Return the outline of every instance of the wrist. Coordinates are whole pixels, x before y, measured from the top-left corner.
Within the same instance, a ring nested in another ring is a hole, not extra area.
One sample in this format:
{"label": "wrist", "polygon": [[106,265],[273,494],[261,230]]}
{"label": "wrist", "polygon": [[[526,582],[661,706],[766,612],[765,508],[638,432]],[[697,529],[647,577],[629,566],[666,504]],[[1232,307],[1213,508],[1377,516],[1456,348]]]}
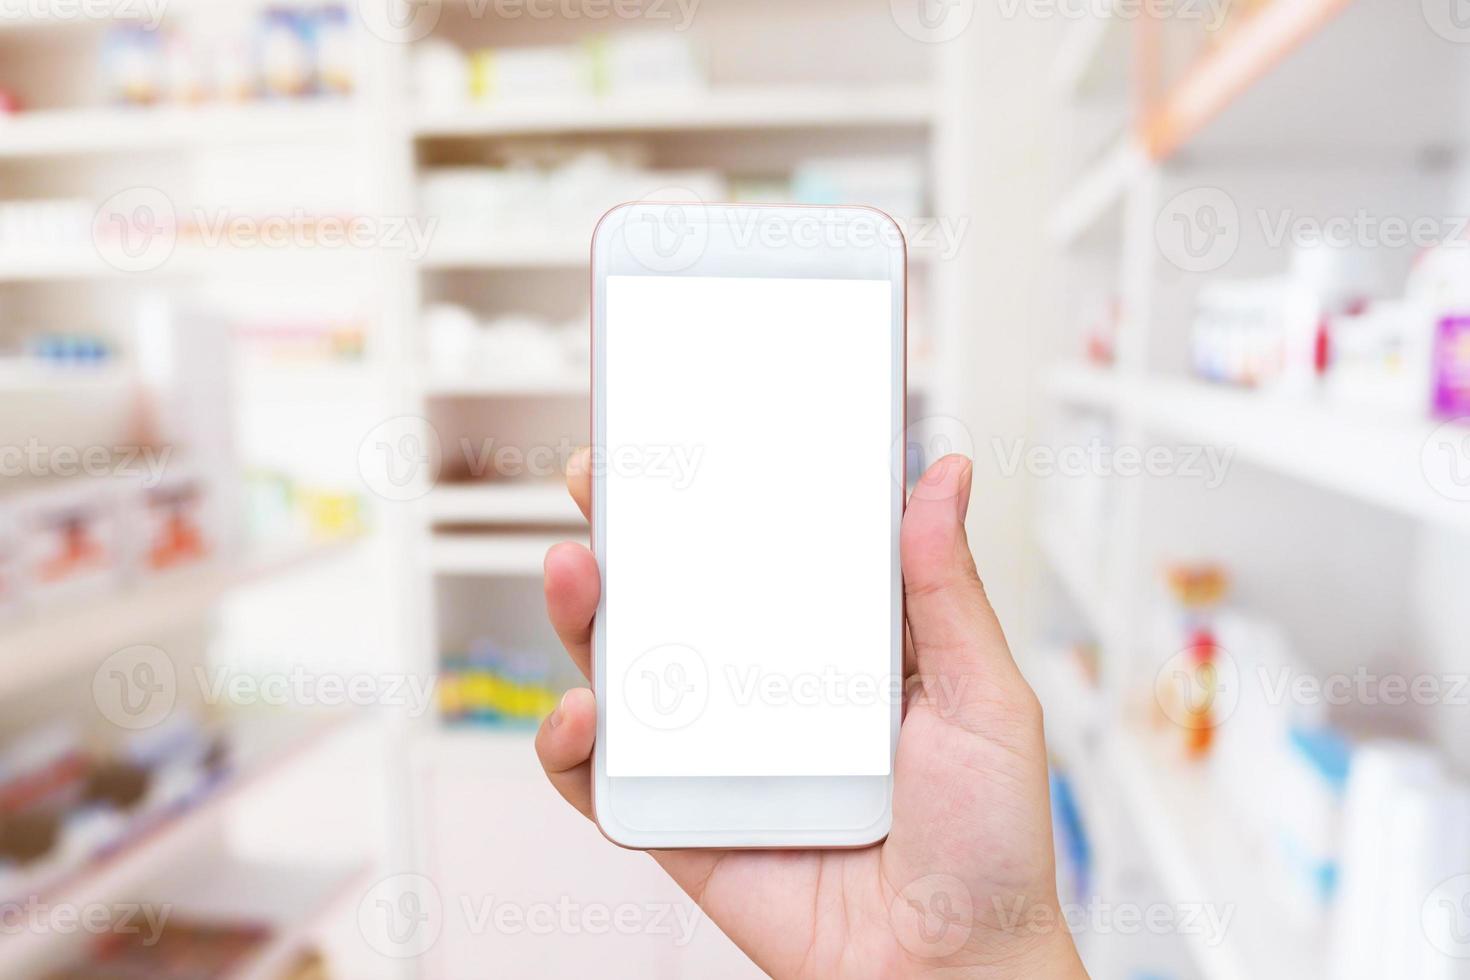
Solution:
{"label": "wrist", "polygon": [[964,947],[952,956],[934,960],[913,960],[905,975],[916,980],[1088,980],[1088,976],[1066,921],[1057,905],[1045,903],[1031,906],[1025,918],[1012,918],[1007,921],[978,923]]}

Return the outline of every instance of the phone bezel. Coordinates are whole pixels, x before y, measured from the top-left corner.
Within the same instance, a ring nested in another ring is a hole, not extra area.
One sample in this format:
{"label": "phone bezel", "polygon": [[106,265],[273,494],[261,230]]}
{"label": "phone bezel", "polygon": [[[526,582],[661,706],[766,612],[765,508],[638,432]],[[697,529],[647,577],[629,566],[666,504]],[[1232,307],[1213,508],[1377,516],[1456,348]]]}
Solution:
{"label": "phone bezel", "polygon": [[[605,285],[608,275],[746,276],[750,277],[888,279],[892,286],[893,382],[891,386],[893,438],[891,532],[893,625],[890,660],[894,678],[902,675],[903,610],[898,541],[905,489],[907,253],[902,232],[890,216],[869,207],[708,204],[695,201],[637,202],[617,206],[605,214],[594,231],[591,253],[592,329],[592,444],[604,445]],[[884,776],[828,777],[665,777],[609,778],[605,765],[606,712],[600,709],[593,758],[594,819],[609,841],[634,849],[707,848],[858,847],[882,841],[891,823],[892,776],[901,719],[901,699],[894,698],[890,714],[890,771]],[[600,572],[606,577],[604,473],[593,470],[591,536]],[[593,675],[599,706],[606,698],[604,643],[604,588],[593,630]],[[638,234],[651,225],[692,230],[671,253],[650,249]],[[760,230],[761,234],[734,235],[739,228]],[[819,240],[809,242],[814,222]]]}

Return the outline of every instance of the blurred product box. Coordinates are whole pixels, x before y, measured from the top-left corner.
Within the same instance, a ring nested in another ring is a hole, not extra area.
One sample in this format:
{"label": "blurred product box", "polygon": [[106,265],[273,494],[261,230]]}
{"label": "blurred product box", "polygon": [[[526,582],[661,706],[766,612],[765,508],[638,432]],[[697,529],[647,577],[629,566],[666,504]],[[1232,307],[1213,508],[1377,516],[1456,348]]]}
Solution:
{"label": "blurred product box", "polygon": [[272,936],[268,925],[248,922],[220,922],[212,918],[192,920],[182,914],[162,924],[158,936],[143,928],[110,931],[97,941],[84,961],[46,975],[46,980],[118,980],[147,977],[151,980],[202,980],[248,975],[252,961],[260,956]]}
{"label": "blurred product box", "polygon": [[677,192],[680,200],[719,201],[727,198],[728,187],[721,173],[705,170],[659,171],[628,166],[601,152],[584,152],[554,166],[464,167],[442,168],[428,172],[419,183],[419,200],[424,215],[439,219],[436,242],[446,250],[549,244],[584,247],[587,232],[605,212],[620,203],[647,198],[657,192]]}
{"label": "blurred product box", "polygon": [[1327,397],[1341,404],[1386,410],[1401,415],[1421,415],[1429,401],[1432,367],[1431,332],[1423,326],[1431,322],[1432,314],[1417,304],[1406,300],[1368,303],[1360,312],[1331,317],[1327,323],[1329,358],[1325,379]]}
{"label": "blurred product box", "polygon": [[441,380],[458,378],[479,380],[554,379],[584,374],[591,362],[585,315],[556,325],[535,315],[504,315],[482,324],[469,309],[450,304],[437,304],[425,310],[422,319],[426,338],[429,372]]}
{"label": "blurred product box", "polygon": [[1447,420],[1470,418],[1470,315],[1445,317],[1439,321],[1433,358],[1433,409],[1436,417]]}
{"label": "blurred product box", "polygon": [[[1199,288],[1190,338],[1192,373],[1205,380],[1305,396],[1316,394],[1337,405],[1386,411],[1402,417],[1432,416],[1447,420],[1470,416],[1470,259],[1462,246],[1447,245],[1422,253],[1402,290],[1384,281],[1381,258],[1348,249],[1341,254],[1321,247],[1301,248],[1294,256],[1290,275],[1271,279],[1211,282]],[[1401,291],[1403,298],[1383,299],[1378,296]]]}
{"label": "blurred product box", "polygon": [[315,8],[271,6],[251,15],[212,12],[210,17],[177,18],[161,30],[138,25],[117,25],[109,30],[99,51],[105,95],[111,102],[128,105],[195,105],[215,99],[238,102],[263,98],[290,99],[322,95],[346,96],[355,89],[356,55],[350,14],[345,6],[330,4]]}
{"label": "blurred product box", "polygon": [[10,508],[20,535],[20,577],[24,600],[38,605],[98,596],[120,585],[125,573],[123,536],[119,519],[116,488],[106,481],[87,480],[38,480],[8,498],[0,505]]}
{"label": "blurred product box", "polygon": [[43,889],[95,859],[110,854],[154,828],[160,820],[207,800],[230,769],[230,743],[181,711],[153,729],[131,734],[117,744],[94,748],[85,743],[76,727],[68,723],[49,724],[32,730],[0,749],[0,901],[17,899]]}
{"label": "blurred product box", "polygon": [[135,498],[138,508],[138,540],[135,566],[145,573],[164,570],[207,559],[213,550],[204,485],[192,474],[170,473],[159,485],[143,488],[140,499]]}
{"label": "blurred product box", "polygon": [[477,100],[503,102],[524,99],[564,98],[589,95],[593,90],[590,62],[583,47],[576,45],[544,46],[488,49],[475,52],[470,59],[471,93]]}
{"label": "blurred product box", "polygon": [[204,481],[187,467],[166,469],[154,484],[148,476],[136,474],[25,481],[0,498],[0,612],[101,597],[139,578],[212,559],[219,551],[218,521]]}
{"label": "blurred product box", "polygon": [[876,208],[901,221],[910,222],[922,216],[924,179],[922,167],[918,160],[910,157],[894,156],[890,157],[852,157],[806,160],[794,169],[791,182],[792,194],[799,203],[817,205],[866,205]]}
{"label": "blurred product box", "polygon": [[596,37],[589,41],[593,89],[600,95],[674,98],[698,94],[706,88],[706,77],[700,58],[688,36],[666,32],[625,32]]}
{"label": "blurred product box", "polygon": [[481,639],[467,654],[446,656],[441,664],[438,692],[440,714],[447,722],[492,725],[536,725],[555,708],[561,693],[551,686],[547,658],[539,654],[506,651],[493,641]]}
{"label": "blurred product box", "polygon": [[1382,740],[1365,743],[1354,755],[1345,795],[1341,873],[1328,948],[1328,975],[1334,980],[1378,980],[1383,977],[1448,978],[1463,976],[1463,960],[1451,961],[1442,951],[1463,949],[1463,876],[1451,873],[1470,866],[1470,786],[1447,771],[1443,759],[1430,747],[1409,742]]}
{"label": "blurred product box", "polygon": [[1210,282],[1199,289],[1190,340],[1192,367],[1195,375],[1205,380],[1241,386],[1284,389],[1299,393],[1309,392],[1318,372],[1318,334],[1322,328],[1323,310],[1311,290],[1291,278]]}
{"label": "blurred product box", "polygon": [[92,227],[96,212],[96,205],[84,199],[35,199],[0,201],[0,257],[29,258],[40,252],[92,247]]}
{"label": "blurred product box", "polygon": [[701,60],[689,37],[661,32],[629,32],[594,36],[583,43],[489,48],[467,53],[447,42],[431,40],[416,46],[412,68],[415,93],[423,107],[443,109],[453,108],[468,100],[505,105],[527,102],[587,99],[597,97],[671,99],[687,98],[705,91],[708,82]]}

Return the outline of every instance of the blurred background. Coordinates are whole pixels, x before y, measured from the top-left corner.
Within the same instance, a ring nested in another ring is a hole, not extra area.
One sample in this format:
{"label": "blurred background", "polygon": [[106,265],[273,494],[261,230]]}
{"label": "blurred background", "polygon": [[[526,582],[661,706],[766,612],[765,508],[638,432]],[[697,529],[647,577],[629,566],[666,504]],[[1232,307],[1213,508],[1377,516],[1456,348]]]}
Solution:
{"label": "blurred background", "polygon": [[1126,980],[1470,977],[1470,165],[1470,7],[1460,0],[377,0],[260,4],[252,0],[0,0],[0,959],[5,977],[390,978],[757,976],[757,971],[643,856],[611,847],[545,785],[530,746],[533,728],[575,677],[543,617],[539,572],[547,545],[586,533],[559,483],[562,463],[587,436],[587,248],[594,221],[630,198],[874,204],[899,218],[910,240],[909,447],[914,465],[951,450],[976,458],[970,538],[989,591],[1047,711],[1060,898],[1093,977]]}

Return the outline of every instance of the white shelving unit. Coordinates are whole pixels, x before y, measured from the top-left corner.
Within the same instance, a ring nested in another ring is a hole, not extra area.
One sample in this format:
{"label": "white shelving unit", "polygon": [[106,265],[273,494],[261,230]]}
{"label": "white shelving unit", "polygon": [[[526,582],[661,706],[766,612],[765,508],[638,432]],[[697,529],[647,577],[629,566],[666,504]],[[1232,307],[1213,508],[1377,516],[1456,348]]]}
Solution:
{"label": "white shelving unit", "polygon": [[852,87],[825,89],[806,86],[766,86],[693,93],[681,98],[642,97],[635,99],[606,98],[597,100],[531,102],[505,108],[462,110],[452,114],[424,113],[415,120],[412,131],[421,139],[469,138],[543,134],[642,132],[697,132],[711,130],[833,129],[887,127],[926,127],[932,120],[935,103],[931,92],[921,87],[872,87],[871,91],[856,93]]}
{"label": "white shelving unit", "polygon": [[102,596],[28,610],[0,633],[0,661],[8,665],[0,678],[0,697],[14,697],[95,661],[99,651],[113,650],[134,642],[141,642],[174,625],[195,621],[233,589],[286,573],[305,564],[346,551],[346,544],[311,546],[229,562],[217,561],[205,569],[191,568],[162,573],[154,579]]}
{"label": "white shelving unit", "polygon": [[[430,566],[435,574],[481,577],[539,577],[547,551],[558,542],[575,539],[575,535],[517,534],[458,534],[440,533],[435,535],[430,547]],[[514,518],[506,519],[507,512],[496,509],[495,515],[498,520],[517,524]],[[531,523],[522,519],[519,523]]]}
{"label": "white shelving unit", "polygon": [[126,108],[76,109],[30,112],[11,117],[0,116],[0,159],[51,158],[81,155],[108,155],[194,149],[247,143],[316,141],[329,142],[351,134],[354,125],[362,124],[349,102],[317,104],[214,106],[195,108]]}
{"label": "white shelving unit", "polygon": [[[708,0],[694,26],[698,45],[712,54],[708,89],[675,96],[583,98],[432,109],[416,101],[411,63],[418,44],[383,40],[353,19],[361,54],[357,93],[352,99],[148,109],[104,107],[80,56],[29,69],[56,75],[35,83],[35,109],[0,119],[0,182],[7,197],[87,196],[100,202],[128,187],[181,185],[177,205],[224,199],[256,178],[287,194],[351,189],[379,215],[419,217],[418,180],[430,167],[481,163],[510,145],[632,146],[653,170],[717,169],[757,178],[788,173],[805,160],[899,154],[918,160],[924,172],[923,213],[906,216],[922,229],[925,214],[957,219],[968,174],[967,101],[953,48],[914,41],[885,7],[840,0],[800,4]],[[167,260],[143,272],[124,272],[87,246],[0,254],[0,295],[23,295],[28,307],[123,307],[136,295],[177,297],[181,303],[218,292],[255,301],[313,297],[316,284],[358,282],[375,315],[361,377],[292,369],[240,372],[240,395],[281,412],[287,442],[352,449],[385,419],[413,416],[433,426],[448,456],[458,456],[461,436],[503,444],[577,445],[586,439],[588,380],[584,369],[436,375],[426,369],[423,310],[440,299],[464,304],[484,318],[545,302],[562,323],[586,294],[590,225],[582,237],[534,237],[493,227],[482,241],[436,240],[420,258],[393,249],[207,248],[182,235]],[[548,656],[558,685],[576,682],[545,620],[539,577],[550,544],[586,538],[583,520],[556,480],[471,480],[462,473],[418,474],[415,499],[375,501],[372,540],[357,565],[389,568],[391,595],[352,597],[374,616],[393,670],[417,676],[436,673],[448,648],[485,633]],[[423,783],[409,757],[427,753],[433,767],[459,772],[505,840],[517,825],[500,791],[524,792],[529,772],[544,795],[526,737],[486,727],[446,729],[430,717],[394,722],[389,798],[393,869],[428,867],[458,846],[483,851],[484,824],[468,828]],[[122,637],[146,638],[171,623],[203,621],[240,583],[278,582],[306,556],[287,555],[171,578],[17,625],[0,637],[0,658],[42,649],[58,651],[50,660],[17,659],[0,692],[12,698],[78,669]],[[954,299],[962,273],[938,245],[916,243],[911,252],[910,415],[954,412],[947,388],[963,374],[946,356],[967,314]],[[578,16],[499,20],[447,3],[432,39],[472,48],[565,42],[623,26]],[[644,943],[626,966],[631,977],[674,970],[740,976],[749,964],[717,935],[678,960]],[[0,19],[0,58],[37,40],[73,55],[101,43],[104,24]],[[180,855],[185,832],[172,826],[108,885],[138,890]],[[593,888],[619,895],[629,857],[595,840],[575,869]],[[214,16],[253,9],[250,0],[170,3],[168,17]],[[385,964],[385,975],[462,976],[463,963]],[[496,853],[496,884],[523,885],[533,872]],[[0,390],[57,387],[31,373],[0,373]],[[273,879],[248,867],[221,867],[219,884],[238,872],[242,892]],[[340,403],[359,394],[374,406],[353,416]],[[425,828],[434,828],[440,855],[424,854]],[[476,963],[496,954],[480,937]],[[811,57],[817,38],[831,42],[821,57]],[[305,905],[287,917],[315,916]]]}
{"label": "white shelving unit", "polygon": [[[1379,645],[1420,641],[1434,634],[1422,611],[1460,602],[1420,570],[1470,560],[1470,505],[1444,494],[1453,461],[1424,452],[1438,421],[1341,407],[1313,394],[1291,397],[1207,384],[1187,377],[1185,342],[1194,291],[1211,280],[1285,273],[1286,250],[1251,240],[1254,211],[1352,212],[1367,200],[1391,213],[1423,213],[1425,189],[1443,187],[1439,174],[1417,163],[1427,151],[1463,147],[1458,128],[1470,91],[1463,54],[1433,31],[1421,12],[1354,0],[1274,0],[1198,55],[1178,81],[1154,93],[1131,88],[1140,64],[1158,65],[1147,27],[1115,17],[1084,18],[1060,41],[1052,76],[1073,143],[1047,230],[1064,296],[1062,321],[1037,387],[1053,418],[1101,420],[1117,446],[1207,449],[1230,454],[1227,484],[1204,492],[1162,480],[1114,478],[1104,526],[1073,527],[1043,512],[1037,536],[1042,560],[1097,644],[1101,687],[1080,680],[1040,629],[1026,670],[1037,682],[1054,742],[1082,788],[1103,901],[1124,902],[1145,880],[1148,900],[1232,910],[1234,922],[1217,943],[1194,931],[1150,946],[1093,936],[1083,949],[1094,975],[1175,974],[1182,955],[1184,974],[1212,980],[1284,980],[1327,971],[1327,938],[1319,929],[1291,926],[1261,881],[1269,856],[1252,848],[1209,766],[1185,761],[1145,719],[1155,670],[1147,623],[1162,564],[1171,557],[1220,554],[1255,601],[1286,622],[1314,670],[1349,671]],[[1159,227],[1176,195],[1201,188],[1223,189],[1239,201],[1242,240],[1236,262],[1203,272],[1175,267]],[[1386,640],[1331,643],[1294,583],[1314,574],[1329,582],[1335,609],[1368,603],[1380,618],[1402,617]],[[1110,291],[1120,310],[1114,364],[1086,365],[1072,319],[1080,297]],[[1108,560],[1096,570],[1079,561],[1079,542],[1102,539]],[[1275,563],[1298,571],[1273,587],[1249,578]],[[1358,71],[1391,50],[1402,72]],[[1443,213],[1461,213],[1464,199],[1430,194]],[[1442,751],[1464,764],[1463,748],[1441,732]],[[1099,719],[1090,737],[1077,737],[1077,715]],[[1354,522],[1338,529],[1322,513]],[[1387,588],[1399,601],[1374,604]],[[1269,196],[1276,175],[1288,190]]]}
{"label": "white shelving unit", "polygon": [[445,484],[436,487],[427,498],[431,520],[437,524],[480,524],[507,521],[528,524],[551,524],[577,527],[586,521],[560,481],[543,484],[498,486],[493,484],[484,486]]}
{"label": "white shelving unit", "polygon": [[[170,254],[138,272],[79,228],[56,229],[40,243],[10,240],[0,243],[0,341],[9,356],[31,329],[106,336],[118,361],[96,370],[55,369],[8,356],[0,369],[0,401],[9,439],[36,434],[41,444],[112,446],[145,416],[169,441],[185,416],[217,405],[175,406],[159,376],[177,375],[185,358],[167,346],[180,325],[224,341],[228,324],[253,317],[314,316],[344,282],[367,281],[358,294],[370,301],[388,258],[381,249],[308,244],[214,245],[190,221],[197,206],[208,218],[264,220],[299,206],[301,216],[363,214],[340,203],[345,196],[376,206],[385,194],[379,168],[385,71],[366,43],[355,97],[129,108],[107,104],[99,64],[109,24],[98,7],[72,18],[16,8],[0,18],[0,86],[21,95],[24,111],[0,115],[0,202],[61,199],[101,205],[123,192],[144,189],[150,207],[163,197],[179,212],[120,215],[149,219],[148,232],[177,233]],[[196,691],[196,669],[249,673],[255,666],[230,659],[252,644],[233,635],[241,602],[259,607],[270,593],[295,590],[283,603],[298,615],[327,618],[318,600],[342,588],[342,572],[373,564],[381,535],[315,534],[294,526],[277,534],[244,535],[209,526],[213,555],[202,563],[138,577],[82,596],[27,600],[0,615],[0,707],[7,745],[24,724],[56,721],[76,728],[88,752],[114,752],[135,733],[105,717],[93,672],[112,652],[137,643],[160,647],[176,668],[173,717],[222,726],[236,761],[229,775],[194,805],[164,815],[112,852],[35,882],[37,899],[74,909],[141,898],[171,903],[203,898],[196,876],[225,898],[216,909],[227,918],[270,911],[279,935],[242,976],[273,978],[308,944],[321,920],[344,912],[331,900],[352,896],[362,870],[383,860],[375,841],[348,867],[271,878],[232,859],[223,831],[242,807],[257,805],[275,783],[321,765],[320,751],[341,749],[333,735],[355,729],[359,716],[319,718],[306,709],[236,713],[228,698]],[[378,359],[385,323],[366,322],[368,354],[351,387],[353,408],[326,394],[322,374],[294,386],[283,371],[249,372],[217,387],[222,414],[296,403],[299,423],[271,443],[273,462],[288,459],[293,435],[321,454],[320,430],[373,406],[346,427],[352,445],[388,413]],[[0,938],[0,974],[26,978],[77,960],[89,937],[85,932],[28,928]],[[168,4],[163,25],[173,29],[198,16],[250,30],[251,0]],[[246,462],[238,417],[231,440],[184,446],[178,457],[207,475]],[[308,673],[346,670],[332,649],[301,650],[297,665]],[[389,604],[370,599],[380,610],[383,634],[400,627]],[[280,830],[309,837],[312,823],[296,814]],[[291,622],[278,597],[268,619]],[[281,647],[299,641],[288,629],[270,640]],[[329,479],[315,457],[306,479]],[[245,522],[243,494],[229,515]],[[323,193],[315,173],[336,174]],[[372,798],[349,784],[343,798]],[[233,350],[212,350],[210,369]],[[316,782],[324,786],[335,773],[318,768]],[[342,503],[323,494],[323,510]]]}
{"label": "white shelving unit", "polygon": [[1235,459],[1445,528],[1470,528],[1470,510],[1434,488],[1452,485],[1452,457],[1424,451],[1441,422],[1398,418],[1367,410],[1344,410],[1293,397],[1277,396],[1194,381],[1152,378],[1129,385],[1105,370],[1075,364],[1060,366],[1047,375],[1043,386],[1059,402],[1107,410],[1156,435],[1175,438],[1182,442],[1230,448]]}

